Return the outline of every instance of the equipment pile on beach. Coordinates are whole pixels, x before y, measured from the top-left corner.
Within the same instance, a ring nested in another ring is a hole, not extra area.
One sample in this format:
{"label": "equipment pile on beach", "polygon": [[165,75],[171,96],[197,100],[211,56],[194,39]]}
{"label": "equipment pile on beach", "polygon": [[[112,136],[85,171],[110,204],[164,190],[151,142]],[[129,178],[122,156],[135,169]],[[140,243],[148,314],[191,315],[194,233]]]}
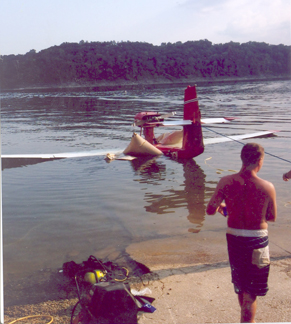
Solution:
{"label": "equipment pile on beach", "polygon": [[91,255],[88,260],[78,264],[73,261],[67,262],[63,264],[63,272],[64,276],[75,280],[78,296],[78,301],[72,310],[71,319],[71,324],[85,323],[89,323],[95,319],[102,319],[106,322],[113,323],[127,323],[131,317],[136,317],[139,311],[148,312],[153,312],[156,310],[151,304],[155,299],[147,296],[134,295],[131,291],[128,281],[129,272],[127,268],[119,266],[109,261],[104,263],[103,261]]}

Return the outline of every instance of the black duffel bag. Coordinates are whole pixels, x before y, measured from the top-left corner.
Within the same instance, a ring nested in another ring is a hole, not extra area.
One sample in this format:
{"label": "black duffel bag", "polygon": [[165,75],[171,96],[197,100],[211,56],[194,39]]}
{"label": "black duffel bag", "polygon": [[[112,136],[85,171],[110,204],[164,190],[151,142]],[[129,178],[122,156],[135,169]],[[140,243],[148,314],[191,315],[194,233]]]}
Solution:
{"label": "black duffel bag", "polygon": [[127,283],[105,282],[100,282],[92,286],[89,292],[91,296],[91,300],[90,302],[89,309],[93,316],[97,318],[103,317],[105,318],[115,320],[111,323],[118,323],[118,318],[122,321],[123,318],[131,318],[136,317],[138,310],[141,305],[139,303],[131,293],[129,285]]}

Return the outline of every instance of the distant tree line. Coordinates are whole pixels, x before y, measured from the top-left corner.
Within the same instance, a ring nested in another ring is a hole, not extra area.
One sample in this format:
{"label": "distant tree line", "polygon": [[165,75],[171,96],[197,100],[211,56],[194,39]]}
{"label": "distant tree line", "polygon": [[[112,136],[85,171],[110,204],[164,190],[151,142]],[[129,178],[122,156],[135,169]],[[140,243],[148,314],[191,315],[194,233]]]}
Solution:
{"label": "distant tree line", "polygon": [[290,75],[290,52],[291,46],[282,45],[272,45],[258,42],[214,44],[207,40],[185,42],[163,43],[159,46],[141,42],[94,42],[64,43],[59,46],[54,46],[39,52],[32,50],[24,55],[9,55],[0,57],[0,85],[2,89],[21,87],[40,86],[73,85],[99,83],[103,81],[115,82],[130,81],[141,81],[153,82],[166,80],[175,81],[199,78],[221,78],[234,77],[238,78],[255,77],[278,77]]}

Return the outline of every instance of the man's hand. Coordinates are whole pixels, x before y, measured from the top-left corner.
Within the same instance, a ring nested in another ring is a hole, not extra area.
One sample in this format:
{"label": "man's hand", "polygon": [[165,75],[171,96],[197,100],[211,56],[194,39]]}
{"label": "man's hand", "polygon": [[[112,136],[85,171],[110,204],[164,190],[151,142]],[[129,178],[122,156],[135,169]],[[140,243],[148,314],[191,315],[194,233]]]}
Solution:
{"label": "man's hand", "polygon": [[225,203],[221,203],[219,207],[217,208],[217,212],[218,212],[224,216],[226,217],[227,215],[226,205]]}
{"label": "man's hand", "polygon": [[289,181],[289,179],[287,175],[287,173],[283,174],[283,180],[285,181]]}

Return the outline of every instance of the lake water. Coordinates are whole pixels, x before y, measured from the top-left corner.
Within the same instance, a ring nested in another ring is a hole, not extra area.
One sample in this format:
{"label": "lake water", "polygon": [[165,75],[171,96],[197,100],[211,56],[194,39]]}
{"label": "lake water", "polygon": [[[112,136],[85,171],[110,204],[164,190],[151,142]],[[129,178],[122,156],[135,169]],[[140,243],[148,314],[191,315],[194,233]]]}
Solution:
{"label": "lake water", "polygon": [[[225,239],[226,220],[221,216],[205,216],[205,208],[219,179],[223,176],[239,170],[241,165],[239,156],[242,144],[235,142],[221,144],[207,145],[203,154],[192,160],[176,161],[164,156],[148,160],[118,161],[106,162],[103,156],[65,159],[20,166],[5,165],[2,175],[4,243],[4,275],[5,285],[24,279],[36,272],[45,270],[56,271],[66,261],[82,262],[92,254],[105,260],[116,261],[136,260],[153,270],[185,264],[220,262],[227,259]],[[188,85],[170,86],[159,88],[141,87],[106,91],[98,89],[67,89],[2,92],[1,108],[2,154],[79,152],[99,149],[107,151],[124,148],[129,144],[132,132],[138,130],[132,126],[134,114],[143,111],[177,112],[177,118],[182,118],[184,89]],[[276,257],[291,255],[290,239],[291,183],[282,181],[282,174],[291,169],[291,164],[281,159],[291,160],[291,108],[290,101],[291,81],[267,81],[211,84],[198,84],[197,91],[202,117],[217,117],[230,116],[238,118],[229,124],[213,125],[203,129],[204,137],[250,133],[262,130],[278,130],[277,136],[243,141],[244,143],[254,141],[263,145],[267,154],[259,176],[274,183],[277,192],[278,210],[278,221],[270,226],[271,256]]]}

